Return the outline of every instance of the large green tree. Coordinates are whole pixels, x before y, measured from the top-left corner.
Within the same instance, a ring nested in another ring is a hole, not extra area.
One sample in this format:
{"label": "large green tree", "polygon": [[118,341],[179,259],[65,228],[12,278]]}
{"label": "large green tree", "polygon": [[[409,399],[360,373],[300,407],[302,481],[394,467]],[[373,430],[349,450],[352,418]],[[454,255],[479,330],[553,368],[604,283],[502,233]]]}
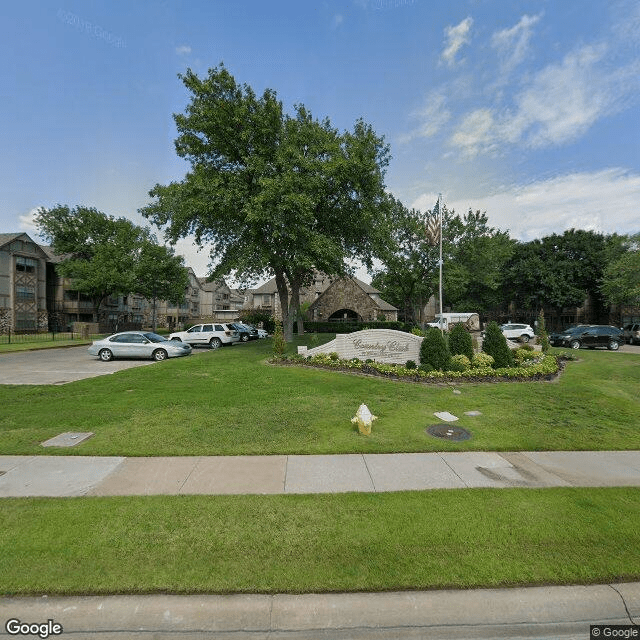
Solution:
{"label": "large green tree", "polygon": [[594,315],[602,313],[603,301],[599,288],[605,266],[620,255],[623,250],[623,238],[615,234],[608,236],[592,231],[569,229],[561,235],[555,234],[517,245],[507,268],[507,278],[505,286],[505,296],[507,300],[514,301],[522,308],[536,311],[542,308],[551,308],[558,314],[565,307],[580,307],[589,295],[593,297]]}
{"label": "large green tree", "polygon": [[604,269],[600,289],[606,301],[610,304],[640,306],[640,232],[627,238],[624,242],[624,252],[610,260]]}
{"label": "large green tree", "polygon": [[75,288],[91,297],[97,322],[101,305],[108,296],[137,293],[151,299],[155,293],[158,298],[177,302],[183,299],[187,282],[187,278],[182,257],[175,256],[171,249],[157,245],[154,237],[148,229],[137,225],[125,218],[115,218],[90,207],[58,205],[50,209],[40,208],[35,218],[39,233],[62,259],[55,267],[59,275],[73,280]]}
{"label": "large green tree", "polygon": [[[460,311],[483,312],[500,301],[505,264],[513,252],[515,241],[509,238],[508,233],[499,231],[489,226],[486,213],[470,211],[461,217],[442,204],[443,270],[443,304]],[[437,206],[424,214],[414,209],[409,210],[396,200],[392,200],[393,240],[383,258],[383,268],[374,275],[372,284],[382,292],[385,299],[402,309],[407,321],[422,321],[421,311],[431,295],[437,294],[439,287],[439,245],[430,244],[425,234],[425,218],[438,215]]]}
{"label": "large green tree", "polygon": [[190,70],[180,77],[192,97],[184,114],[173,115],[179,134],[175,142],[176,153],[192,165],[182,181],[156,186],[149,192],[154,201],[140,211],[166,230],[167,237],[174,241],[192,234],[199,246],[209,245],[214,266],[212,278],[234,274],[237,279],[247,283],[268,275],[275,275],[286,339],[291,340],[301,287],[308,283],[315,268],[331,276],[346,273],[350,259],[359,258],[369,265],[388,232],[383,176],[389,159],[389,148],[367,123],[358,120],[351,131],[337,132],[327,119],[318,122],[303,105],[296,105],[292,114],[286,114],[274,91],[267,89],[259,98],[249,85],[239,85],[223,65],[210,70],[203,80]]}

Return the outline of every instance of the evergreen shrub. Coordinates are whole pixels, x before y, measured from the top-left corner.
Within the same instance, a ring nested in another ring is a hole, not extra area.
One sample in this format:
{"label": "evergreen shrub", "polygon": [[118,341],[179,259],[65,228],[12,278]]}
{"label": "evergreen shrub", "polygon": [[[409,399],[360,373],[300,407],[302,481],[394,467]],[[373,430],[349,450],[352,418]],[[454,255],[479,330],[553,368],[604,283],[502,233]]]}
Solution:
{"label": "evergreen shrub", "polygon": [[512,353],[507,344],[506,339],[497,323],[494,321],[488,323],[485,330],[485,335],[483,340],[482,351],[492,356],[494,360],[494,368],[499,368],[510,367],[514,365],[514,358]]}
{"label": "evergreen shrub", "polygon": [[450,351],[452,356],[459,355],[465,355],[470,362],[474,354],[472,337],[463,324],[454,325],[449,334],[449,338],[448,342]]}
{"label": "evergreen shrub", "polygon": [[459,372],[467,371],[471,368],[471,364],[470,359],[466,355],[462,354],[456,354],[451,357],[451,359],[447,368],[448,371]]}
{"label": "evergreen shrub", "polygon": [[435,328],[429,328],[426,332],[425,337],[422,342],[420,349],[420,361],[421,365],[428,365],[432,366],[434,370],[444,370],[450,361],[451,356],[446,339],[440,330]]}

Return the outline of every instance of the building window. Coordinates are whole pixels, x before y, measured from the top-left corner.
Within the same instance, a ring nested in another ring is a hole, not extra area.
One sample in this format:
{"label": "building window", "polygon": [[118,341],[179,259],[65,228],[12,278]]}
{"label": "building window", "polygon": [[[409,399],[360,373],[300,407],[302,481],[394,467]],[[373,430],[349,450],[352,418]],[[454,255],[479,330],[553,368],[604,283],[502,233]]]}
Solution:
{"label": "building window", "polygon": [[16,271],[30,273],[35,273],[38,262],[36,260],[20,256],[16,256]]}
{"label": "building window", "polygon": [[16,330],[36,330],[36,319],[35,314],[26,312],[16,312]]}
{"label": "building window", "polygon": [[35,288],[31,286],[16,286],[16,299],[19,301],[31,301],[35,300]]}

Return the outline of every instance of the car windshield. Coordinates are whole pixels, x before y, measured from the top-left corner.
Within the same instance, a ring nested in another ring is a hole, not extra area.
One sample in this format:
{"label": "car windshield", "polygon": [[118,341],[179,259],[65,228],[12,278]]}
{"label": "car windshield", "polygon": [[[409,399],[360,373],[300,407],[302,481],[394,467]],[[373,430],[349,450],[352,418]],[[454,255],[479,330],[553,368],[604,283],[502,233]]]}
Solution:
{"label": "car windshield", "polygon": [[168,340],[164,337],[160,335],[153,333],[145,333],[144,336],[150,341],[155,343],[167,341]]}

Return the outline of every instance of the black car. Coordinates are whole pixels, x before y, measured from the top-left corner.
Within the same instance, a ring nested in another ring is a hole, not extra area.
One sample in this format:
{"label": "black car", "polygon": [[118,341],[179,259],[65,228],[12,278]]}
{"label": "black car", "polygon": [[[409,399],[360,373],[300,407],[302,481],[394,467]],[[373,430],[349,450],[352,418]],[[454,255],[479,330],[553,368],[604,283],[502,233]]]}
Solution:
{"label": "black car", "polygon": [[572,325],[560,331],[553,332],[548,335],[551,346],[556,346],[560,347],[563,346],[563,340],[572,332],[580,328],[584,325]]}
{"label": "black car", "polygon": [[601,325],[583,325],[569,330],[562,334],[561,346],[578,349],[584,346],[589,348],[604,347],[610,350],[618,350],[620,345],[624,344],[624,339],[622,330],[613,326]]}
{"label": "black car", "polygon": [[242,342],[246,342],[250,340],[256,340],[259,338],[257,329],[249,325],[245,325],[241,323],[233,323],[232,325],[238,333]]}

